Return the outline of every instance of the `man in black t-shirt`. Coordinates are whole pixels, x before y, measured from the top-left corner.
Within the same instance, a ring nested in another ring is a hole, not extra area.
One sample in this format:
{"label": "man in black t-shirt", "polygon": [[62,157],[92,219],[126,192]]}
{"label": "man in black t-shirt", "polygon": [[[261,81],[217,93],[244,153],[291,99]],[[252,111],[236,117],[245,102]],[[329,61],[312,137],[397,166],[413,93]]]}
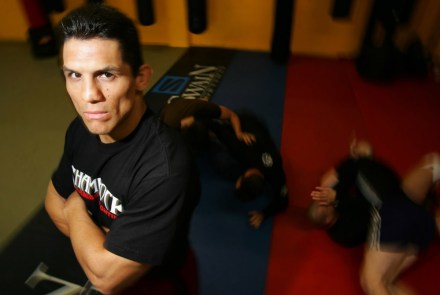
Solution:
{"label": "man in black t-shirt", "polygon": [[[116,9],[100,4],[90,4],[74,10],[63,18],[59,26],[59,39],[61,43],[60,62],[68,93],[78,114],[66,132],[64,152],[60,162],[50,181],[45,201],[46,210],[58,229],[70,239],[77,259],[92,285],[105,295],[128,291],[130,287],[146,281],[154,275],[169,275],[175,282],[177,273],[185,261],[188,248],[188,233],[191,216],[199,197],[199,187],[197,173],[190,154],[179,133],[163,124],[150,112],[141,95],[148,85],[151,74],[151,68],[143,63],[137,31],[133,21]],[[145,292],[133,287],[130,294],[140,294]]]}

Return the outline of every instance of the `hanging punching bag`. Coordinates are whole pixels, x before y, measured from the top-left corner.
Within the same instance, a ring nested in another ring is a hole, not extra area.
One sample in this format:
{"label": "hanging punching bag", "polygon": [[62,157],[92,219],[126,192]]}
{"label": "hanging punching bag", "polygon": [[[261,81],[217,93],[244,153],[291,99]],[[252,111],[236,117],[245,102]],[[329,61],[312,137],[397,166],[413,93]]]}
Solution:
{"label": "hanging punching bag", "polygon": [[334,0],[332,8],[331,13],[332,18],[338,19],[339,18],[347,18],[349,17],[351,13],[352,3],[353,0]]}
{"label": "hanging punching bag", "polygon": [[414,6],[415,0],[391,0],[387,1],[377,0],[373,4],[372,13],[370,17],[362,47],[359,55],[356,60],[356,66],[359,73],[362,77],[368,80],[379,81],[388,81],[395,77],[398,71],[399,65],[401,61],[401,53],[396,47],[394,43],[394,36],[399,25],[404,24],[410,20]]}
{"label": "hanging punching bag", "polygon": [[46,13],[56,12],[59,13],[64,11],[65,9],[64,1],[62,0],[42,0],[41,2],[43,6],[45,9]]}
{"label": "hanging punching bag", "polygon": [[155,20],[152,0],[137,0],[137,7],[138,19],[141,24],[146,26],[154,24]]}
{"label": "hanging punching bag", "polygon": [[272,38],[271,49],[271,57],[275,62],[286,63],[290,55],[290,44],[291,40],[292,24],[294,5],[294,0],[277,0],[276,2],[273,34]]}
{"label": "hanging punching bag", "polygon": [[57,54],[57,47],[53,30],[47,11],[40,0],[21,0],[21,4],[23,8],[28,24],[28,40],[30,44],[32,53],[34,57],[41,58],[53,56]]}
{"label": "hanging punching bag", "polygon": [[206,17],[207,11],[206,0],[187,0],[188,14],[188,18],[189,30],[191,33],[198,34],[202,33],[206,30],[207,24],[207,15]]}

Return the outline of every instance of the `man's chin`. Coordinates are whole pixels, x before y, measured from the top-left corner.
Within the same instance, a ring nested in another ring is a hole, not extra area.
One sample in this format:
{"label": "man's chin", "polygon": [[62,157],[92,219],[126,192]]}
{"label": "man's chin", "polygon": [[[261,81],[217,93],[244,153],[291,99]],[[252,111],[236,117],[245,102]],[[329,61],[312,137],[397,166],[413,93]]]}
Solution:
{"label": "man's chin", "polygon": [[84,121],[84,123],[89,132],[95,135],[105,135],[110,133],[110,129],[108,125],[101,122],[88,122]]}

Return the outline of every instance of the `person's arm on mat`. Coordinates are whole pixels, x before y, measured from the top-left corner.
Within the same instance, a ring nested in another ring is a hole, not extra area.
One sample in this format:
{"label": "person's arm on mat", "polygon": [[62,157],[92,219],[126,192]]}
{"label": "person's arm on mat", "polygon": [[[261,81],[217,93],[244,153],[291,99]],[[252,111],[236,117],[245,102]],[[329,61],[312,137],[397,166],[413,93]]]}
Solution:
{"label": "person's arm on mat", "polygon": [[237,138],[242,141],[249,145],[255,142],[255,137],[253,134],[245,132],[242,131],[239,117],[238,116],[235,112],[224,106],[220,105],[219,105],[221,112],[220,119],[229,121],[234,131]]}
{"label": "person's arm on mat", "polygon": [[275,187],[271,202],[261,211],[253,211],[249,212],[249,223],[253,228],[258,229],[264,221],[266,219],[277,214],[278,213],[284,211],[288,206],[288,191],[285,182],[274,181],[275,183]]}

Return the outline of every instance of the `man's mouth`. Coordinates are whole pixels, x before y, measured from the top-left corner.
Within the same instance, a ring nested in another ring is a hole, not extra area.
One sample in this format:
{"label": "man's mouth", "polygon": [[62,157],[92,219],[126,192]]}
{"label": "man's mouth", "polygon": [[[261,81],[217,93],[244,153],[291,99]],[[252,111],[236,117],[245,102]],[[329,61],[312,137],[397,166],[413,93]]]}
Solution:
{"label": "man's mouth", "polygon": [[108,117],[108,112],[101,111],[103,112],[97,111],[93,111],[95,112],[84,112],[84,116],[88,119],[91,120],[101,120],[106,118],[107,115]]}

